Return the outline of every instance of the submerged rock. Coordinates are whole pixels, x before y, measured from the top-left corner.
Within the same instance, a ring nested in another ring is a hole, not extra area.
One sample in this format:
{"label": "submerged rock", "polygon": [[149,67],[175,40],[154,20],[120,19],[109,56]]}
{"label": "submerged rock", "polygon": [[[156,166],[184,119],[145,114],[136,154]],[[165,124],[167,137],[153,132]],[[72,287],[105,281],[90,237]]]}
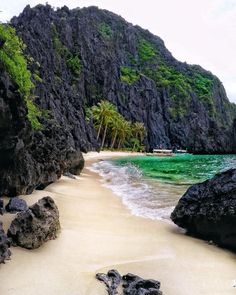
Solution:
{"label": "submerged rock", "polygon": [[26,201],[22,199],[17,198],[19,197],[13,197],[15,198],[11,198],[9,202],[6,206],[5,208],[7,212],[14,213],[23,211],[27,210],[28,207]]}
{"label": "submerged rock", "polygon": [[2,222],[0,222],[0,263],[4,263],[6,259],[7,260],[10,259],[11,253],[9,247],[10,247],[10,243],[2,227]]}
{"label": "submerged rock", "polygon": [[171,219],[179,226],[186,229],[189,234],[208,240],[212,241],[219,245],[229,248],[236,251],[236,169],[232,169],[218,174],[213,178],[202,183],[196,184],[191,186],[179,201],[171,215]]}
{"label": "submerged rock", "polygon": [[51,197],[44,197],[34,204],[28,210],[18,213],[16,218],[12,222],[9,229],[7,234],[11,241],[13,246],[18,246],[29,249],[34,249],[39,247],[45,242],[49,240],[57,238],[57,233],[60,228],[59,217],[59,212],[57,207],[55,203]]}
{"label": "submerged rock", "polygon": [[129,273],[121,277],[117,270],[111,270],[106,274],[102,273],[98,273],[96,276],[97,279],[101,281],[106,285],[107,291],[109,295],[114,295],[118,294],[118,290],[117,290],[121,282],[124,284],[122,284],[123,290],[123,294],[128,295],[162,295],[162,292],[160,290],[160,282],[155,280],[148,279],[148,280],[143,279],[140,277]]}

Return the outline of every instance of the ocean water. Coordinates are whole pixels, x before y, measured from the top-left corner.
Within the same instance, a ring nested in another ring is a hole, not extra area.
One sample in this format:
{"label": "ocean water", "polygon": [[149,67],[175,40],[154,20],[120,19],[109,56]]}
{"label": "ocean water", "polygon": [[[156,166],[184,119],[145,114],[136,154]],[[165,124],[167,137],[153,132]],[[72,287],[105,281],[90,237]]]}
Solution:
{"label": "ocean water", "polygon": [[181,154],[171,157],[161,157],[149,156],[125,157],[114,160],[95,162],[90,169],[99,173],[102,177],[103,185],[111,189],[116,195],[120,197],[125,205],[130,209],[132,214],[146,218],[157,219],[168,219],[175,205],[191,184],[203,181],[214,176],[218,172],[231,168],[236,168],[236,155],[202,155]]}

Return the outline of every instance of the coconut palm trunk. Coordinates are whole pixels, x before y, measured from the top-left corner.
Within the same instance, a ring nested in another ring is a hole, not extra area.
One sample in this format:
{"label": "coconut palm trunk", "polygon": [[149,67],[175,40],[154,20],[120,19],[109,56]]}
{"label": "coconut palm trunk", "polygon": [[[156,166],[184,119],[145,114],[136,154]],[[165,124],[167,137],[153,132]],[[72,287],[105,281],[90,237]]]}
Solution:
{"label": "coconut palm trunk", "polygon": [[102,121],[99,126],[99,129],[97,135],[97,141],[99,139],[101,131],[102,125]]}
{"label": "coconut palm trunk", "polygon": [[111,146],[112,150],[113,149],[115,144],[118,132],[116,130],[116,132],[113,139]]}
{"label": "coconut palm trunk", "polygon": [[102,141],[101,149],[103,149],[106,137],[107,130],[108,124],[108,122],[105,126],[105,128]]}

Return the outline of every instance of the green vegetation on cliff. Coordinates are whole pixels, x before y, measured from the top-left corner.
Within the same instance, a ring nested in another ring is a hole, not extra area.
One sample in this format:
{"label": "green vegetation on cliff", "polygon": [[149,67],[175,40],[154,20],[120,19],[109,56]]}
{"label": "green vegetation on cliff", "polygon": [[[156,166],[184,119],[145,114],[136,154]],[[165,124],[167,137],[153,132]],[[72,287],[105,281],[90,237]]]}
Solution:
{"label": "green vegetation on cliff", "polygon": [[138,42],[137,55],[138,53],[138,59],[130,53],[127,53],[127,57],[133,68],[126,66],[121,67],[121,80],[131,85],[142,75],[144,75],[154,81],[158,89],[162,89],[165,88],[171,101],[171,106],[169,109],[170,113],[173,118],[182,117],[188,114],[189,103],[191,100],[191,93],[195,93],[207,108],[211,117],[215,116],[215,108],[213,94],[213,78],[211,79],[208,75],[204,75],[199,69],[193,69],[188,72],[178,69],[174,65],[170,65],[161,55],[156,46],[149,41],[141,37]]}
{"label": "green vegetation on cliff", "polygon": [[139,58],[142,63],[154,59],[152,58],[156,57],[156,52],[155,48],[151,43],[146,40],[142,38],[142,39],[139,40],[138,49]]}
{"label": "green vegetation on cliff", "polygon": [[104,37],[102,38],[108,39],[112,37],[112,30],[111,28],[107,23],[103,22],[101,24],[100,22],[99,29],[100,34]]}
{"label": "green vegetation on cliff", "polygon": [[34,85],[31,80],[31,74],[27,67],[27,61],[23,53],[25,46],[21,39],[16,35],[15,29],[8,25],[0,24],[0,62],[5,69],[9,74],[18,87],[20,94],[24,97],[28,110],[27,116],[31,124],[34,129],[41,129],[41,124],[38,119],[41,115],[41,112],[35,104],[34,104],[32,96],[32,92]]}
{"label": "green vegetation on cliff", "polygon": [[144,149],[143,144],[144,137],[146,136],[146,130],[144,124],[139,122],[133,122],[128,121],[120,114],[115,106],[111,103],[105,100],[103,100],[95,106],[87,110],[87,116],[93,120],[95,128],[97,129],[97,139],[101,138],[101,148],[102,150],[105,146],[112,149],[115,148],[119,149],[124,148],[137,151]]}
{"label": "green vegetation on cliff", "polygon": [[132,84],[137,81],[140,77],[140,75],[137,70],[133,69],[129,67],[122,66],[120,70],[121,70],[121,81],[125,82],[131,85]]}
{"label": "green vegetation on cliff", "polygon": [[81,71],[82,65],[81,67],[81,62],[80,58],[76,55],[74,56],[73,56],[69,58],[68,57],[67,64],[68,66],[73,73],[74,74],[77,76],[79,76]]}

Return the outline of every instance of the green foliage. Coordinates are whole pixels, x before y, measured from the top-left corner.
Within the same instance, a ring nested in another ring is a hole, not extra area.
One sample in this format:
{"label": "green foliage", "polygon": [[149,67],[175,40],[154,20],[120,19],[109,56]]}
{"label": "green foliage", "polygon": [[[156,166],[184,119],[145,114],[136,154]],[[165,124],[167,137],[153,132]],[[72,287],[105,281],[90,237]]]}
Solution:
{"label": "green foliage", "polygon": [[36,73],[34,73],[33,76],[34,80],[41,83],[43,82],[42,78]]}
{"label": "green foliage", "polygon": [[27,116],[31,124],[34,129],[40,129],[41,125],[38,119],[42,113],[33,102],[31,97],[31,93],[34,87],[34,85],[31,80],[31,74],[27,67],[27,61],[23,53],[25,46],[23,42],[16,34],[15,29],[8,25],[0,24],[0,40],[3,44],[0,48],[0,62],[4,67],[18,87],[20,93],[25,99],[28,110]]}
{"label": "green foliage", "polygon": [[107,23],[103,22],[99,25],[99,31],[102,36],[106,39],[108,39],[112,37],[112,30],[111,28]]}
{"label": "green foliage", "polygon": [[28,110],[28,114],[27,116],[32,125],[33,129],[41,129],[41,124],[38,120],[38,118],[42,116],[42,111],[38,109],[38,107],[33,103],[32,99],[27,99],[26,102]]}
{"label": "green foliage", "polygon": [[200,98],[204,98],[211,97],[212,93],[212,91],[213,81],[210,79],[201,75],[202,74],[195,74],[192,84],[193,84],[193,87],[199,96]]}
{"label": "green foliage", "polygon": [[119,149],[125,147],[126,149],[128,148],[131,150],[140,150],[142,146],[142,143],[146,134],[146,130],[143,124],[138,122],[132,123],[128,121],[120,114],[115,106],[107,101],[103,100],[93,107],[86,110],[86,116],[89,121],[93,118],[94,125],[98,132],[97,139],[101,138],[102,142],[101,149],[105,146],[112,148],[111,149],[115,148]]}
{"label": "green foliage", "polygon": [[137,81],[140,77],[140,75],[136,70],[132,69],[129,67],[122,66],[121,69],[121,81],[125,82],[131,85],[132,84]]}
{"label": "green foliage", "polygon": [[68,58],[72,55],[71,54],[67,47],[61,42],[60,38],[55,25],[54,24],[52,28],[53,38],[53,46],[58,56]]}
{"label": "green foliage", "polygon": [[82,65],[81,67],[81,62],[80,58],[76,55],[77,56],[72,57],[67,60],[67,64],[71,71],[77,76],[79,76],[81,71]]}
{"label": "green foliage", "polygon": [[155,56],[156,58],[156,51],[154,47],[151,43],[144,39],[140,39],[139,41],[138,48],[138,52],[139,58],[142,63],[150,60],[154,59]]}

